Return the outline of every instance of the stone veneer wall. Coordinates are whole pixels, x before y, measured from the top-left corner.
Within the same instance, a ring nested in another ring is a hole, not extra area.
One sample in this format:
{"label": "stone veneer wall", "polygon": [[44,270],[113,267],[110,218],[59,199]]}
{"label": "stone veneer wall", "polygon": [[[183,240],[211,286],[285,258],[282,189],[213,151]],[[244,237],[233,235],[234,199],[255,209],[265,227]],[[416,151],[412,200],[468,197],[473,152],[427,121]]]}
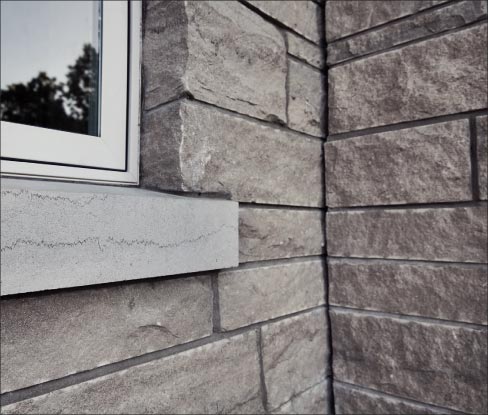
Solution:
{"label": "stone veneer wall", "polygon": [[327,1],[326,8],[329,96],[329,135],[325,144],[326,176],[328,276],[332,339],[335,412],[339,414],[488,413],[487,360],[487,95],[487,2],[480,1]]}

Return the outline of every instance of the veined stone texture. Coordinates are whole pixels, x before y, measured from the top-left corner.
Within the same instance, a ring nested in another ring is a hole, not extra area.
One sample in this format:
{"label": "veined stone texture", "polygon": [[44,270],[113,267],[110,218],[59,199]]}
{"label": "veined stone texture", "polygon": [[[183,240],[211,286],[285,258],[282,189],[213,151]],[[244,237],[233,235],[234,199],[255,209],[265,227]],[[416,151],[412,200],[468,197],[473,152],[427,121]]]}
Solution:
{"label": "veined stone texture", "polygon": [[484,202],[476,206],[448,208],[394,209],[381,210],[375,209],[348,211],[328,212],[326,220],[328,254],[332,256],[349,257],[413,259],[427,260],[471,262],[487,263],[487,206]]}
{"label": "veined stone texture", "polygon": [[320,47],[312,43],[307,41],[296,35],[291,32],[286,32],[287,40],[287,45],[289,54],[294,56],[305,61],[311,65],[320,68],[324,68],[324,53]]}
{"label": "veined stone texture", "polygon": [[[486,17],[487,9],[487,1],[479,0],[468,0],[460,3],[456,3],[404,19],[370,32],[340,40],[328,46],[327,60],[329,65],[337,63],[353,58],[382,50],[407,42],[467,25]],[[389,2],[401,4],[406,2],[394,1]],[[374,3],[383,3],[378,1]]]}
{"label": "veined stone texture", "polygon": [[286,75],[286,48],[283,36],[274,26],[238,2],[232,1],[151,1],[146,4],[144,55],[145,106],[146,110],[172,100],[186,92],[203,101],[262,119],[286,122],[286,95],[285,91]]}
{"label": "veined stone texture", "polygon": [[241,263],[246,262],[273,259],[317,255],[324,254],[323,212],[319,210],[294,210],[272,208],[268,209],[262,208],[249,208],[241,207],[239,211],[239,259]]}
{"label": "veined stone texture", "polygon": [[488,295],[487,266],[477,265],[401,263],[377,260],[373,260],[329,259],[328,264],[329,298],[330,304],[347,307],[429,317],[448,320],[484,324],[488,324]]}
{"label": "veined stone texture", "polygon": [[256,332],[249,332],[228,339],[222,340],[161,359],[153,361],[102,377],[17,403],[2,407],[2,413],[7,414],[55,413],[70,414],[74,413],[83,414],[103,413],[110,414],[134,414],[217,413],[258,414],[264,412],[259,384],[259,371]]}
{"label": "veined stone texture", "polygon": [[294,397],[288,402],[283,405],[271,413],[275,414],[310,414],[325,415],[329,414],[328,409],[328,403],[329,399],[328,390],[329,387],[328,382],[322,382],[317,385],[312,387],[306,391]]}
{"label": "veined stone texture", "polygon": [[488,409],[486,387],[488,376],[486,362],[488,358],[487,328],[473,328],[447,324],[434,324],[395,318],[380,317],[361,313],[340,311],[334,309],[331,314],[334,376],[337,380],[383,391],[398,396],[470,413],[486,413]]}
{"label": "veined stone texture", "polygon": [[144,186],[168,190],[226,194],[241,202],[266,203],[318,207],[323,206],[322,179],[322,145],[317,139],[304,137],[300,134],[266,124],[252,121],[197,103],[183,100],[146,114],[141,150],[141,181]]}
{"label": "veined stone texture", "polygon": [[471,200],[470,131],[468,119],[455,121],[393,131],[334,141],[326,143],[324,150],[327,205],[331,207],[344,206],[355,206],[460,201]]}
{"label": "veined stone texture", "polygon": [[488,104],[487,67],[486,53],[487,47],[487,24],[482,24],[398,49],[362,59],[333,68],[329,72],[329,128],[331,134],[408,121],[486,108]]}
{"label": "veined stone texture", "polygon": [[488,116],[476,117],[477,127],[477,150],[478,172],[478,176],[480,198],[483,200],[488,200]]}
{"label": "veined stone texture", "polygon": [[229,330],[304,310],[321,305],[325,303],[324,272],[324,265],[322,259],[286,262],[276,265],[265,265],[249,267],[221,272],[218,278],[218,286],[220,310],[220,325],[223,330]]}
{"label": "veined stone texture", "polygon": [[448,0],[417,0],[413,1],[369,0],[335,0],[326,2],[326,36],[328,42],[359,32],[402,17],[410,15],[427,8],[446,2]]}
{"label": "veined stone texture", "polygon": [[148,353],[207,336],[212,335],[212,293],[209,277],[196,277],[128,284],[116,286],[88,288],[15,298],[1,299],[1,334],[2,344],[1,367],[1,393],[26,387],[132,357]]}
{"label": "veined stone texture", "polygon": [[321,308],[316,310],[267,325],[262,328],[262,347],[264,378],[265,379],[268,401],[268,409],[272,411],[285,403],[298,394],[317,384],[325,379],[328,354],[327,345],[327,324],[325,316],[325,310]]}
{"label": "veined stone texture", "polygon": [[288,86],[289,90],[288,111],[288,126],[293,129],[312,135],[319,137],[325,136],[324,115],[326,98],[324,88],[324,77],[319,71],[289,59],[289,64]]}

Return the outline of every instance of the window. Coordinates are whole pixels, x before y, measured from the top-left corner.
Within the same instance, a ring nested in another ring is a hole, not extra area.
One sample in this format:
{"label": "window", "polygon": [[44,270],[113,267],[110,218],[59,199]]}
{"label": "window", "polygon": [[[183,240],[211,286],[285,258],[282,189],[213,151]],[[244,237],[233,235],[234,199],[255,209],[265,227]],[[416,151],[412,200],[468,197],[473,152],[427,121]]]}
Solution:
{"label": "window", "polygon": [[1,94],[0,105],[1,127],[1,170],[3,175],[14,175],[134,183],[138,182],[138,151],[140,35],[140,2],[118,1],[19,1],[1,0]]}

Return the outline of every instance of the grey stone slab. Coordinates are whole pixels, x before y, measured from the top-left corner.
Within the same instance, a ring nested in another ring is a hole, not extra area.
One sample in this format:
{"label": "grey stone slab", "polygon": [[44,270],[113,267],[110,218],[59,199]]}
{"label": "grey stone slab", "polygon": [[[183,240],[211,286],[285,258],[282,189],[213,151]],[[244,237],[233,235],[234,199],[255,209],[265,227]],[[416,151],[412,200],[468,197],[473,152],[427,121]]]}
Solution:
{"label": "grey stone slab", "polygon": [[328,408],[329,404],[329,396],[328,394],[329,382],[321,382],[321,383],[294,397],[288,402],[283,405],[271,413],[276,414],[311,414],[324,415],[329,414]]}
{"label": "grey stone slab", "polygon": [[262,401],[259,380],[259,368],[256,337],[255,332],[250,332],[227,339],[218,341],[174,355],[137,366],[115,373],[14,404],[2,407],[2,414],[28,414],[33,413],[52,414],[91,414],[95,413],[114,414],[184,414],[221,413],[254,414],[263,413]]}
{"label": "grey stone slab", "polygon": [[286,48],[283,36],[274,26],[238,2],[230,1],[152,1],[146,3],[143,50],[144,61],[145,109],[151,108],[187,93],[201,100],[242,113],[263,119],[285,121],[286,99],[285,91],[286,73]]}
{"label": "grey stone slab", "polygon": [[351,257],[382,258],[412,259],[487,263],[487,205],[482,203],[475,206],[444,208],[399,209],[379,210],[381,209],[329,212],[326,221],[328,254],[332,256]]}
{"label": "grey stone slab", "polygon": [[427,8],[446,2],[448,0],[417,0],[413,1],[369,0],[345,0],[337,1],[336,0],[326,2],[326,32],[327,42],[350,35],[393,20],[410,15]]}
{"label": "grey stone slab", "polygon": [[269,16],[279,21],[286,26],[292,29],[306,38],[316,43],[320,43],[321,33],[320,17],[321,18],[320,6],[309,0],[289,0],[285,1],[253,0],[245,0],[250,4]]}
{"label": "grey stone slab", "polygon": [[241,207],[239,211],[239,262],[244,262],[315,255],[321,255],[324,251],[325,237],[323,229],[323,212],[319,210],[313,210],[249,208]]}
{"label": "grey stone slab", "polygon": [[291,32],[286,32],[287,41],[288,53],[296,57],[305,61],[311,65],[317,68],[324,68],[324,53],[322,48],[296,35]]}
{"label": "grey stone slab", "polygon": [[331,134],[408,121],[485,108],[488,106],[488,87],[486,82],[487,70],[487,62],[485,58],[487,47],[487,24],[482,24],[373,56],[332,68],[329,72],[329,128]]}
{"label": "grey stone slab", "polygon": [[324,304],[325,300],[324,285],[324,265],[321,259],[316,260],[296,261],[275,265],[255,266],[219,273],[218,284],[220,311],[220,322],[222,330],[229,330],[289,314]]}
{"label": "grey stone slab", "polygon": [[488,324],[488,289],[487,285],[488,267],[481,265],[473,265],[404,263],[375,260],[370,261],[330,259],[328,265],[329,297],[330,304],[348,307],[430,317],[441,319],[484,324]]}
{"label": "grey stone slab", "polygon": [[238,264],[238,208],[235,202],[220,200],[187,198],[139,189],[129,188],[7,179],[3,179],[1,193],[1,255],[2,295],[145,278],[223,268],[234,266]]}
{"label": "grey stone slab", "polygon": [[329,65],[341,62],[346,60],[382,50],[407,42],[467,25],[486,17],[487,9],[486,1],[478,1],[468,0],[413,16],[409,18],[394,22],[389,25],[376,30],[334,42],[328,46],[327,60]]}
{"label": "grey stone slab", "polygon": [[487,378],[487,327],[477,328],[419,322],[402,319],[374,316],[361,313],[333,310],[331,315],[333,350],[333,370],[335,379],[418,401],[469,413],[486,413],[488,409],[486,388]]}
{"label": "grey stone slab", "polygon": [[116,286],[89,288],[16,298],[2,299],[1,304],[1,393],[26,387],[132,357],[148,353],[207,336],[212,335],[212,293],[209,277],[163,280],[158,279],[151,282],[138,282]]}
{"label": "grey stone slab", "polygon": [[325,310],[321,308],[316,310],[267,325],[262,328],[262,350],[264,377],[266,385],[268,404],[268,409],[272,411],[287,402],[301,392],[306,390],[324,380],[328,369],[326,363],[328,358],[327,341],[327,324],[325,316]]}
{"label": "grey stone slab", "polygon": [[288,88],[289,99],[288,100],[288,126],[293,129],[315,136],[322,137],[325,135],[325,105],[326,99],[324,77],[319,71],[290,59],[289,61]]}
{"label": "grey stone slab", "polygon": [[284,129],[242,118],[199,103],[183,100],[146,114],[141,147],[141,182],[145,186],[171,190],[226,194],[238,201],[320,207],[323,203],[322,182],[322,146],[319,140],[302,136]]}
{"label": "grey stone slab", "polygon": [[476,118],[477,126],[477,152],[478,174],[478,178],[480,198],[483,200],[488,200],[488,116],[483,116]]}
{"label": "grey stone slab", "polygon": [[363,136],[356,138],[327,142],[324,149],[326,173],[326,202],[328,206],[355,206],[461,201],[472,200],[471,182],[470,135],[469,119],[460,120]]}

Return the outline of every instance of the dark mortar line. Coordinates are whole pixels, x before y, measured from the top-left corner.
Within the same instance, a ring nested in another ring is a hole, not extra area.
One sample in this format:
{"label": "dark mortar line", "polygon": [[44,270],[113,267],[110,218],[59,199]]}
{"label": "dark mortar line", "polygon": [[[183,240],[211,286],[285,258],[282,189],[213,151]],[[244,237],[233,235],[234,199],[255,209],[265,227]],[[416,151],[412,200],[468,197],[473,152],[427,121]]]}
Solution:
{"label": "dark mortar line", "polygon": [[408,46],[420,43],[426,41],[462,31],[476,26],[480,26],[488,21],[487,17],[483,17],[479,19],[462,26],[425,36],[420,38],[405,42],[401,44],[395,45],[388,48],[376,51],[352,58],[351,59],[334,64],[328,65],[328,69],[333,69],[359,61],[367,59],[378,55],[385,54],[389,52],[398,50]]}
{"label": "dark mortar line", "polygon": [[221,333],[221,326],[220,305],[220,301],[218,285],[218,274],[216,274],[211,276],[211,285],[213,296],[213,305],[212,324],[214,333]]}
{"label": "dark mortar line", "polygon": [[317,67],[294,55],[288,52],[287,54],[287,58],[301,65],[303,65],[316,72],[322,75],[327,71],[324,69],[317,68]]}
{"label": "dark mortar line", "polygon": [[339,263],[376,264],[393,265],[391,264],[408,265],[417,265],[426,266],[426,265],[438,267],[453,266],[462,266],[466,268],[481,269],[487,269],[488,264],[484,263],[449,261],[435,261],[429,260],[407,259],[385,258],[376,258],[337,256],[330,255],[328,263]]}
{"label": "dark mortar line", "polygon": [[245,202],[239,202],[239,206],[248,209],[261,209],[276,210],[299,211],[322,211],[323,207],[302,206],[296,205],[292,205],[270,204],[263,203]]}
{"label": "dark mortar line", "polygon": [[279,31],[283,34],[285,45],[286,54],[285,59],[286,68],[285,89],[285,115],[286,119],[285,121],[288,128],[290,128],[289,126],[290,120],[289,113],[290,91],[289,81],[290,79],[290,66],[288,58],[288,52],[289,48],[287,35],[284,33],[284,29]]}
{"label": "dark mortar line", "polygon": [[[295,257],[279,258],[265,259],[239,263],[238,268],[232,268],[227,271],[237,271],[242,270],[255,269],[263,267],[274,266],[281,266],[289,264],[309,262],[323,260],[324,256],[320,254],[315,254],[316,255],[293,256]],[[224,272],[227,270],[221,270]]]}
{"label": "dark mortar line", "polygon": [[147,108],[142,108],[141,111],[141,115],[148,114],[176,103],[181,100],[185,98],[191,98],[187,92],[183,92],[183,93],[167,101],[158,104],[146,109]]}
{"label": "dark mortar line", "polygon": [[480,200],[480,193],[478,165],[477,154],[477,131],[476,120],[473,116],[469,118],[470,136],[470,152],[471,174],[471,187],[473,200],[478,201]]}
{"label": "dark mortar line", "polygon": [[162,189],[156,186],[146,185],[142,185],[141,189],[172,195],[179,196],[183,196],[189,198],[195,198],[199,199],[203,198],[208,199],[217,199],[223,201],[233,201],[230,193],[218,192],[201,192],[180,190]]}
{"label": "dark mortar line", "polygon": [[360,392],[366,392],[372,395],[383,398],[388,398],[425,407],[426,408],[441,411],[451,411],[445,413],[459,414],[463,414],[465,413],[452,409],[438,406],[424,402],[418,401],[412,399],[390,394],[380,391],[372,389],[368,387],[357,385],[339,380],[335,380],[337,384],[345,389],[349,389],[354,390]]}
{"label": "dark mortar line", "polygon": [[282,403],[278,406],[272,409],[272,413],[274,413],[279,410],[292,401],[297,398],[308,392],[312,389],[322,384],[330,382],[330,380],[328,376],[316,383],[299,392],[293,393],[289,399]]}
{"label": "dark mortar line", "polygon": [[488,333],[488,325],[477,323],[464,322],[423,316],[414,315],[381,311],[379,310],[369,310],[340,305],[330,305],[330,307],[335,314],[357,314],[374,317],[396,319],[418,323],[424,323],[436,325],[452,327],[469,329],[486,332]]}
{"label": "dark mortar line", "polygon": [[259,366],[260,374],[259,372],[260,387],[262,403],[265,413],[268,413],[268,396],[266,383],[265,378],[264,370],[263,355],[262,332],[261,328],[258,328],[256,332],[257,334],[257,342],[258,358]]}
{"label": "dark mortar line", "polygon": [[400,210],[429,209],[459,208],[466,207],[479,207],[485,205],[487,201],[477,201],[470,200],[468,201],[461,201],[418,203],[395,204],[387,205],[361,206],[341,207],[328,208],[329,213],[346,212],[369,211],[377,211]]}

